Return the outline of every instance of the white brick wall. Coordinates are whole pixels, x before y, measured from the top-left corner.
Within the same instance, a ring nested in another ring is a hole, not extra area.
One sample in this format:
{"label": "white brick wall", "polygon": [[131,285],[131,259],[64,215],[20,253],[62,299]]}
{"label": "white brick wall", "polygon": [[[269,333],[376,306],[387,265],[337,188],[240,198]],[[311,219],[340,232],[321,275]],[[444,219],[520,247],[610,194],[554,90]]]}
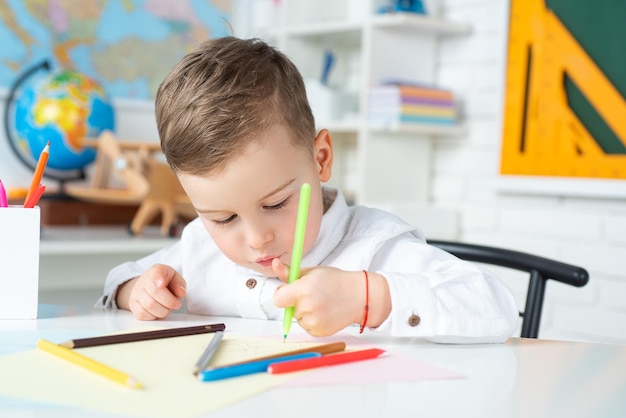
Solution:
{"label": "white brick wall", "polygon": [[[473,35],[441,41],[438,76],[439,83],[455,90],[463,101],[468,133],[465,138],[437,141],[434,155],[432,197],[434,203],[457,208],[459,212],[460,240],[506,247],[554,258],[585,267],[591,274],[590,284],[580,289],[558,283],[548,283],[540,334],[540,338],[626,343],[626,201],[622,199],[601,199],[513,194],[499,192],[498,172],[508,25],[508,0],[442,0],[442,14],[447,18],[470,22],[473,26]],[[512,290],[519,304],[523,307],[526,284],[520,275],[498,268],[494,268]]]}

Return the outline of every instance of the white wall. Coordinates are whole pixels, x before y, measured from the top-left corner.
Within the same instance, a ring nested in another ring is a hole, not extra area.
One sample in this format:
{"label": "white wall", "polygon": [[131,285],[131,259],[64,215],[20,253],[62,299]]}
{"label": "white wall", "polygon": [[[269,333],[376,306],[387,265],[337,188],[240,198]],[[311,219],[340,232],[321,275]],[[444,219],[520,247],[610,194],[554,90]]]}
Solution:
{"label": "white wall", "polygon": [[[432,190],[432,198],[435,204],[457,208],[460,214],[461,240],[506,247],[557,259],[585,267],[590,273],[590,283],[585,287],[579,288],[553,283],[548,284],[540,333],[540,338],[626,343],[626,199],[607,199],[511,194],[499,192],[498,177],[508,24],[508,0],[442,0],[442,12],[447,18],[470,22],[474,28],[471,37],[444,40],[441,45],[439,60],[439,83],[454,89],[464,101],[468,130],[467,137],[436,141]],[[515,294],[522,307],[526,289],[517,276],[509,276],[499,270]]]}

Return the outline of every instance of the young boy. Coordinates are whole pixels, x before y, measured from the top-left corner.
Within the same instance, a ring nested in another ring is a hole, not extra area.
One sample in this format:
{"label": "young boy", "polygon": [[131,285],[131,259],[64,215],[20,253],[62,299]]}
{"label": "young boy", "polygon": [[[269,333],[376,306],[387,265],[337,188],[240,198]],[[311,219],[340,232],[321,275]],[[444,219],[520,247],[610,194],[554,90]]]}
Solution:
{"label": "young boy", "polygon": [[[328,130],[316,132],[302,77],[290,59],[261,41],[228,37],[205,41],[197,50],[185,56],[163,81],[156,96],[156,116],[162,149],[199,216],[185,227],[179,242],[144,258],[118,266],[109,273],[98,307],[130,309],[138,320],[160,319],[180,308],[184,297],[187,312],[205,315],[282,319],[284,307],[294,306],[294,318],[310,335],[326,337],[354,323],[396,336],[422,337],[437,342],[503,342],[518,329],[518,309],[508,289],[490,274],[426,243],[420,231],[389,213],[365,207],[348,207],[340,191],[320,186],[330,178],[334,152]],[[305,182],[312,185],[300,280],[287,284],[300,186]]]}

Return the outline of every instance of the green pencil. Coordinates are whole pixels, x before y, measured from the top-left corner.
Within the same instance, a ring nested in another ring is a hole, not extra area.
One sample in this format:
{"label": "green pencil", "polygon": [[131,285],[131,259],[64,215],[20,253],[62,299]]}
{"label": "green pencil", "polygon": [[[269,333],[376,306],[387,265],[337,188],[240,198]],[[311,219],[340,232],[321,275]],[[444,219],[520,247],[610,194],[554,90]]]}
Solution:
{"label": "green pencil", "polygon": [[[292,283],[300,277],[300,265],[302,257],[308,212],[311,187],[309,183],[303,183],[300,190],[300,195],[297,215],[292,254],[291,263],[288,279],[288,283]],[[294,306],[285,308],[283,320],[283,328],[284,340],[285,342],[292,323],[294,312]]]}

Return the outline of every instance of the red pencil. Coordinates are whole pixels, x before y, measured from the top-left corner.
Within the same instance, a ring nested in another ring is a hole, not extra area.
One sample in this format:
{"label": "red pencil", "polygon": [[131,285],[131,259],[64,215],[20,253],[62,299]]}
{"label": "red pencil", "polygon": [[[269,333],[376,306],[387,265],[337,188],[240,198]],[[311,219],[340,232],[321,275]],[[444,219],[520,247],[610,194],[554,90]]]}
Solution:
{"label": "red pencil", "polygon": [[25,203],[23,207],[26,208],[33,208],[38,202],[43,194],[45,190],[45,185],[39,183],[32,194],[31,194],[29,198]]}
{"label": "red pencil", "polygon": [[272,374],[285,373],[304,370],[318,367],[329,366],[370,359],[380,356],[385,351],[381,349],[373,348],[369,349],[349,352],[331,355],[326,355],[319,357],[288,361],[277,363],[273,363],[268,366],[267,371]]}

